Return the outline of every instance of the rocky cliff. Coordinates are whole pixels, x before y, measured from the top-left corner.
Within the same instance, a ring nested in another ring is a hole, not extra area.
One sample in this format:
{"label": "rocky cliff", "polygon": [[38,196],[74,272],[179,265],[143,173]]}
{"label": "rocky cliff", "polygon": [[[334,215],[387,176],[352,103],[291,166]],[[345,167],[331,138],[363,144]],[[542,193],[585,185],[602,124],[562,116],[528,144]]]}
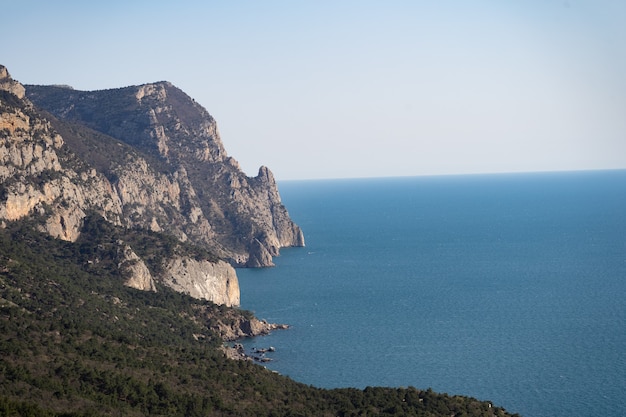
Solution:
{"label": "rocky cliff", "polygon": [[[122,203],[123,219],[134,226],[149,227],[153,230],[163,230],[182,239],[209,246],[235,266],[272,266],[272,257],[278,256],[280,247],[304,245],[302,231],[291,220],[281,201],[273,175],[266,167],[260,167],[257,177],[247,177],[233,158],[228,156],[221,141],[215,121],[205,109],[180,90],[167,82],[156,83],[110,90],[88,92],[49,86],[26,86],[26,94],[33,103],[49,112],[61,122],[90,129],[109,139],[107,147],[118,146],[131,147],[134,152],[112,161],[101,161],[101,155],[93,154],[93,146],[75,146],[83,152],[78,155],[92,165],[101,167],[102,173],[110,179]],[[71,141],[84,143],[83,138]]]}
{"label": "rocky cliff", "polygon": [[94,210],[113,223],[121,224],[122,204],[111,184],[106,177],[77,158],[70,151],[64,140],[54,129],[49,121],[42,117],[24,96],[22,87],[10,78],[6,68],[0,66],[0,219],[11,221],[22,219],[34,215],[39,215],[42,221],[40,228],[55,237],[72,241],[76,240],[80,232],[81,222],[88,210]]}
{"label": "rocky cliff", "polygon": [[227,156],[214,120],[207,111],[180,90],[166,82],[94,92],[77,91],[67,87],[43,86],[24,86],[11,78],[5,67],[0,66],[0,222],[32,220],[40,230],[60,239],[75,241],[79,239],[87,217],[95,214],[112,225],[128,230],[135,229],[175,237],[179,242],[200,247],[211,255],[199,258],[172,252],[151,270],[131,244],[122,240],[115,241],[115,260],[127,279],[127,285],[144,290],[157,290],[156,282],[197,297],[228,305],[239,305],[239,287],[233,266],[263,267],[273,265],[272,256],[278,256],[280,247],[305,245],[302,231],[290,218],[280,199],[274,178],[268,168],[262,167],[256,177],[246,177],[233,158]]}
{"label": "rocky cliff", "polygon": [[196,298],[208,298],[204,295],[210,294],[209,300],[217,304],[224,304],[229,306],[240,304],[240,292],[237,277],[233,268],[228,264],[222,261],[212,262],[204,260],[200,261],[191,258],[176,256],[166,262],[163,277],[164,283],[173,289],[180,292],[186,293]]}

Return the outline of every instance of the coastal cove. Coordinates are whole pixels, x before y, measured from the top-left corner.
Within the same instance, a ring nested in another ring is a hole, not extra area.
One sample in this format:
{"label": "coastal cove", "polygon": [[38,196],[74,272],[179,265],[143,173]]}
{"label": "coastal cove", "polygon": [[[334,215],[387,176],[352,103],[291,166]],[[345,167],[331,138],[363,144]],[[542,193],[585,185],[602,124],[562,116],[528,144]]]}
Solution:
{"label": "coastal cove", "polygon": [[618,415],[626,414],[626,352],[626,305],[626,170],[581,172],[279,182],[280,195],[292,218],[304,229],[307,247],[283,249],[274,269],[238,269],[242,307],[273,323],[288,323],[291,328],[242,342],[247,351],[276,347],[265,366],[300,382],[321,387],[411,386],[484,399],[526,417]]}

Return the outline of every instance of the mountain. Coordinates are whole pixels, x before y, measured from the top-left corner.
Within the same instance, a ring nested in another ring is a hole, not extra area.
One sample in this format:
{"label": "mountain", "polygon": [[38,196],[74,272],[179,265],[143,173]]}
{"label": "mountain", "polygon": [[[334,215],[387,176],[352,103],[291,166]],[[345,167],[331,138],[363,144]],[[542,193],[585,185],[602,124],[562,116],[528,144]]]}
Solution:
{"label": "mountain", "polygon": [[[269,266],[281,247],[305,245],[302,231],[291,220],[281,200],[272,174],[268,168],[261,167],[256,177],[247,177],[233,158],[228,156],[221,141],[215,121],[205,109],[168,81],[103,91],[76,91],[66,87],[26,86],[27,97],[38,107],[52,114],[60,123],[52,122],[78,156],[107,177],[116,191],[122,206],[122,219],[126,226],[140,226],[166,232],[198,244],[207,245],[236,266]],[[83,137],[89,135],[80,131],[77,126],[95,131],[101,150],[124,145],[132,150],[120,153],[112,159],[109,153],[94,152],[93,139]]]}
{"label": "mountain", "polygon": [[37,219],[39,229],[54,237],[70,241],[77,241],[88,216],[95,213],[112,224],[125,229],[138,229],[175,237],[179,243],[200,247],[212,256],[194,260],[179,251],[159,260],[152,268],[137,253],[137,248],[122,240],[115,242],[118,264],[128,274],[127,284],[139,289],[156,290],[155,280],[183,292],[221,304],[238,305],[240,297],[237,278],[233,267],[269,267],[282,246],[304,246],[303,232],[291,219],[281,201],[273,175],[266,167],[261,167],[256,177],[246,177],[233,158],[227,156],[217,130],[215,121],[208,112],[180,90],[166,82],[103,91],[83,92],[56,86],[24,86],[12,79],[4,66],[0,68],[0,222]]}
{"label": "mountain", "polygon": [[302,231],[289,218],[270,171],[262,166],[257,177],[248,178],[225,152],[214,121],[205,110],[168,82],[94,92],[79,92],[67,87],[24,86],[11,78],[5,67],[0,66],[0,416],[360,416],[511,416],[506,411],[486,401],[413,388],[320,389],[302,384],[262,367],[225,342],[266,333],[282,326],[269,324],[238,308],[240,294],[234,266],[269,266],[281,247],[304,245]]}

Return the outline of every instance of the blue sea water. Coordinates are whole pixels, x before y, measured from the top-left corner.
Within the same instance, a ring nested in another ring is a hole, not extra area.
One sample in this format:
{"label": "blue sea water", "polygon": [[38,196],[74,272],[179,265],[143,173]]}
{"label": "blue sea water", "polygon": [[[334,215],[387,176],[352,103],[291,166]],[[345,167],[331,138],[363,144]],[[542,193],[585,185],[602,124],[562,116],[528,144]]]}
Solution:
{"label": "blue sea water", "polygon": [[626,416],[626,171],[583,172],[280,182],[281,196],[291,216],[304,230],[308,246],[283,250],[274,268],[238,270],[243,307],[270,321],[291,324],[291,329],[244,341],[247,348],[275,346],[268,367],[300,382],[322,387],[410,386],[485,399],[525,417]]}

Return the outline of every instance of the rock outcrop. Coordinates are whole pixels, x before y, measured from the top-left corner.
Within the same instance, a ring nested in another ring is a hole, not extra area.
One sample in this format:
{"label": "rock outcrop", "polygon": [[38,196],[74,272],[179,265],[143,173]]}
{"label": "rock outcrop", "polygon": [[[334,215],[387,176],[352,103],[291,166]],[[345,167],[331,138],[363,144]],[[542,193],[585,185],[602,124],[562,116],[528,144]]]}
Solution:
{"label": "rock outcrop", "polygon": [[94,147],[84,147],[84,141],[68,135],[67,142],[78,142],[74,148],[82,158],[92,165],[99,166],[118,191],[124,213],[123,219],[132,225],[164,231],[181,239],[208,246],[235,266],[261,267],[273,265],[272,260],[283,246],[304,246],[303,232],[290,218],[280,199],[275,180],[267,167],[261,167],[256,177],[247,177],[241,170],[236,160],[228,156],[220,138],[216,122],[204,108],[168,81],[101,91],[79,91],[67,88],[50,86],[26,86],[26,95],[38,106],[53,114],[59,121],[88,128],[101,134],[100,143],[108,139],[111,147],[131,147],[122,160],[118,157],[103,164],[99,155],[88,151]]}
{"label": "rock outcrop", "polygon": [[145,263],[132,249],[129,245],[124,244],[120,242],[119,256],[121,257],[121,261],[118,266],[128,278],[126,280],[125,285],[143,291],[156,291],[156,286],[153,277]]}
{"label": "rock outcrop", "polygon": [[6,69],[0,66],[0,123],[0,219],[12,221],[22,219],[35,214],[41,216],[44,220],[40,226],[41,230],[55,237],[74,242],[80,233],[82,221],[87,211],[94,210],[114,223],[119,224],[122,213],[122,204],[106,177],[87,165],[70,153],[62,137],[55,131],[50,122],[42,117],[24,97],[23,90],[10,77]]}
{"label": "rock outcrop", "polygon": [[239,288],[234,266],[262,267],[273,265],[272,260],[283,246],[304,246],[303,232],[290,218],[280,199],[275,180],[268,168],[262,166],[256,177],[248,177],[241,171],[237,162],[226,154],[214,120],[204,108],[168,82],[162,82],[110,90],[86,92],[59,86],[24,86],[11,78],[6,68],[0,65],[0,222],[26,220],[34,221],[39,229],[56,238],[72,241],[79,239],[87,217],[94,213],[113,225],[127,230],[138,229],[175,237],[179,242],[199,247],[211,256],[194,257],[172,252],[152,271],[131,244],[123,241],[115,242],[117,266],[129,286],[143,290],[156,291],[159,285],[165,285],[192,296],[231,306],[239,305]]}
{"label": "rock outcrop", "polygon": [[228,323],[221,322],[211,325],[210,328],[218,333],[224,341],[232,341],[247,337],[252,337],[266,335],[275,330],[281,330],[288,329],[289,325],[270,323],[264,320],[260,320],[256,318],[245,318],[237,317],[237,318]]}
{"label": "rock outcrop", "polygon": [[25,95],[25,89],[22,84],[12,79],[8,71],[4,66],[0,65],[0,90],[8,92],[14,95],[19,99],[23,99]]}
{"label": "rock outcrop", "polygon": [[165,272],[163,276],[163,283],[176,291],[186,293],[195,298],[204,299],[228,306],[238,306],[240,302],[240,291],[235,269],[228,263],[221,261],[216,262],[200,261],[190,258],[176,257],[169,260],[165,266]]}

